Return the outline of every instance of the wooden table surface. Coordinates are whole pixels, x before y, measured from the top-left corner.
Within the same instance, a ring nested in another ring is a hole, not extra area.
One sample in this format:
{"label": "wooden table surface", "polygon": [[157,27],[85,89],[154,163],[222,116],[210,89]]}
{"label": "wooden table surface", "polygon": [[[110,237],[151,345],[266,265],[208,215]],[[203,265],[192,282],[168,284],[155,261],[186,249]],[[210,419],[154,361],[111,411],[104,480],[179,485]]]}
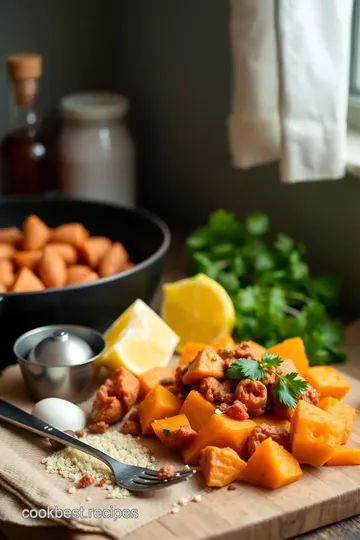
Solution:
{"label": "wooden table surface", "polygon": [[[43,540],[47,539],[51,536],[52,540],[105,540],[106,536],[75,533],[67,529],[60,528],[41,528],[23,527],[2,523],[0,526],[0,540],[16,540],[20,538],[23,540]],[[296,537],[292,540],[360,540],[360,516],[356,516],[339,522]],[[169,281],[181,278],[184,274],[184,263],[181,252],[178,248],[178,242],[174,242],[171,250],[165,275],[165,280]],[[350,340],[352,339],[351,332],[356,340],[355,335],[360,333],[360,323],[356,327],[350,327]],[[345,367],[344,371],[348,371],[349,375],[355,376],[358,369],[354,370],[350,365],[348,369]],[[159,295],[156,295],[154,302],[155,306],[159,303]],[[129,536],[136,538],[136,533]]]}

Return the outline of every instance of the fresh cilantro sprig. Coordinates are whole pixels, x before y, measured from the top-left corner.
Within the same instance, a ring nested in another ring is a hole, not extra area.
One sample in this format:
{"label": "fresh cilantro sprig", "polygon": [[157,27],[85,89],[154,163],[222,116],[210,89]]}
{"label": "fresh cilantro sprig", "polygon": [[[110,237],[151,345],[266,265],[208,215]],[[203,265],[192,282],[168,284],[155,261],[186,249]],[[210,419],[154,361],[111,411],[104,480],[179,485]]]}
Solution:
{"label": "fresh cilantro sprig", "polygon": [[208,223],[194,231],[187,239],[187,252],[193,273],[203,272],[216,280],[227,290],[233,301],[236,313],[235,335],[243,340],[253,339],[268,348],[288,337],[299,336],[303,339],[311,365],[344,361],[346,356],[339,346],[343,336],[343,328],[340,322],[329,316],[329,312],[337,303],[339,297],[341,281],[333,276],[313,276],[304,258],[304,247],[285,234],[278,234],[273,244],[264,238],[269,230],[269,220],[267,216],[258,212],[249,214],[244,221],[238,221],[233,214],[222,210],[217,210],[210,215]]}
{"label": "fresh cilantro sprig", "polygon": [[281,366],[282,360],[279,356],[267,353],[262,356],[261,361],[255,361],[251,359],[238,359],[229,367],[226,373],[229,378],[236,379],[250,379],[254,381],[258,381],[264,378],[267,373],[275,373],[277,378],[273,391],[275,396],[285,405],[292,408],[296,407],[298,396],[304,392],[308,387],[308,383],[304,380],[298,378],[298,373],[291,373],[284,375],[276,369]]}

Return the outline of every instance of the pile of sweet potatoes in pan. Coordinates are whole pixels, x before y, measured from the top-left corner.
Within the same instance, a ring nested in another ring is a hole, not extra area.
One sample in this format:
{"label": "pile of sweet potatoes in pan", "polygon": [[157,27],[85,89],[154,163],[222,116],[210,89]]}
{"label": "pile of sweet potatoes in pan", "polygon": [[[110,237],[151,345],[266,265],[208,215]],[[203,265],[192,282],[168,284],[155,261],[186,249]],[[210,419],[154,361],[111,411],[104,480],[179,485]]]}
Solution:
{"label": "pile of sweet potatoes in pan", "polygon": [[24,222],[22,231],[15,227],[0,229],[0,293],[13,292],[19,293],[39,291],[49,288],[56,288],[87,283],[125,271],[133,266],[127,251],[120,242],[112,242],[109,238],[101,236],[91,237],[89,233],[81,223],[67,223],[51,229],[36,215],[30,215]]}

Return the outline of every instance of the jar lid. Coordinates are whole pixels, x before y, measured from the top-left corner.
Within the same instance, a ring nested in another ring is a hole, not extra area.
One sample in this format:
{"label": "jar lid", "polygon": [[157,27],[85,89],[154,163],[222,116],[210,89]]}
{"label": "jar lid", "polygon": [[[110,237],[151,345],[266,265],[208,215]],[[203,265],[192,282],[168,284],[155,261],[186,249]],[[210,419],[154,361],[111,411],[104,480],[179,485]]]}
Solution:
{"label": "jar lid", "polygon": [[19,53],[15,54],[12,54],[7,57],[7,67],[8,73],[12,79],[37,79],[41,77],[42,73],[42,58],[39,54],[33,53]]}
{"label": "jar lid", "polygon": [[95,93],[86,93],[72,94],[64,97],[60,102],[60,107],[64,118],[76,120],[106,120],[122,118],[126,114],[128,107],[128,102],[126,98],[119,94],[113,93],[93,92]]}
{"label": "jar lid", "polygon": [[64,330],[56,329],[52,334],[38,343],[35,348],[31,350],[29,357],[29,361],[51,366],[67,366],[81,364],[88,361],[93,355],[92,347],[83,339]]}

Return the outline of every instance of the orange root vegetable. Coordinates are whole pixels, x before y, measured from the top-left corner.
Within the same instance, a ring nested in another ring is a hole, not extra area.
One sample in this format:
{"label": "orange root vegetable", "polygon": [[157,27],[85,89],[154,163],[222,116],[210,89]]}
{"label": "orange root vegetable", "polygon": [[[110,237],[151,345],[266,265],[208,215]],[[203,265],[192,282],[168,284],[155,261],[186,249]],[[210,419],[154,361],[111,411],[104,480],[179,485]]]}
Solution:
{"label": "orange root vegetable", "polygon": [[6,293],[7,291],[6,287],[0,282],[0,294],[2,293]]}
{"label": "orange root vegetable", "polygon": [[35,250],[31,251],[17,251],[13,254],[12,258],[18,268],[26,267],[30,269],[30,270],[34,270],[37,264],[42,257],[42,250]]}
{"label": "orange root vegetable", "polygon": [[360,465],[360,448],[349,447],[345,446],[340,446],[335,449],[335,451],[331,457],[326,463],[326,465],[331,466],[339,466],[356,465]]}
{"label": "orange root vegetable", "polygon": [[280,343],[270,348],[267,352],[280,356],[284,360],[291,359],[296,367],[296,371],[298,372],[300,376],[305,376],[309,368],[309,362],[306,354],[305,347],[303,341],[300,337],[295,337],[293,338],[287,339]]}
{"label": "orange root vegetable", "polygon": [[213,346],[215,350],[222,349],[232,349],[235,347],[235,343],[231,336],[225,336],[212,345]]}
{"label": "orange root vegetable", "polygon": [[171,392],[161,385],[157,385],[151,390],[141,402],[138,407],[138,412],[143,434],[152,434],[153,432],[152,423],[157,420],[177,415],[179,412],[182,404]]}
{"label": "orange root vegetable", "polygon": [[248,437],[253,429],[256,425],[254,421],[248,420],[241,421],[231,418],[224,414],[213,414],[199,432],[196,440],[182,451],[182,455],[186,464],[195,465],[199,463],[201,451],[207,446],[230,447],[241,456],[245,455]]}
{"label": "orange root vegetable", "polygon": [[140,390],[140,394],[141,398],[144,398],[148,392],[154,388],[157,384],[165,385],[169,384],[175,380],[175,368],[168,366],[161,367],[155,367],[147,371],[139,376]]}
{"label": "orange root vegetable", "polygon": [[299,479],[303,473],[297,460],[290,453],[277,443],[270,438],[268,438],[261,443],[249,460],[246,468],[244,472],[244,480],[253,485],[271,489],[276,489],[291,483]]}
{"label": "orange root vegetable", "polygon": [[13,245],[8,243],[0,243],[0,259],[10,259],[15,251],[15,249]]}
{"label": "orange root vegetable", "polygon": [[82,224],[78,223],[67,223],[69,224],[64,224],[57,227],[52,231],[51,240],[52,242],[70,244],[76,247],[82,246],[87,239],[89,234]]}
{"label": "orange root vegetable", "polygon": [[82,265],[78,264],[80,265],[74,265],[70,266],[67,270],[67,283],[69,284],[73,284],[78,283],[86,276],[92,273],[92,269],[86,265]]}
{"label": "orange root vegetable", "polygon": [[231,483],[240,475],[247,465],[232,448],[227,447],[223,448],[212,446],[206,446],[201,452],[200,467],[205,479],[206,485],[212,487],[223,487]]}
{"label": "orange root vegetable", "polygon": [[187,342],[184,346],[183,351],[179,360],[178,365],[179,366],[187,366],[193,360],[194,360],[198,353],[208,345],[204,343],[194,342]]}
{"label": "orange root vegetable", "polygon": [[1,228],[0,231],[0,243],[8,243],[17,246],[21,243],[23,236],[22,232],[16,227],[11,227],[7,228]]}
{"label": "orange root vegetable", "polygon": [[204,378],[211,376],[218,379],[222,378],[224,375],[223,359],[214,351],[213,347],[206,347],[201,351],[200,351],[194,360],[189,366],[188,370],[183,377],[184,384],[191,385],[197,383]]}
{"label": "orange root vegetable", "polygon": [[356,417],[356,409],[344,403],[336,398],[328,397],[324,398],[319,402],[318,407],[325,411],[326,411],[339,420],[344,424],[344,433],[340,444],[345,444],[348,440],[351,434]]}
{"label": "orange root vegetable", "polygon": [[44,284],[38,278],[29,268],[23,267],[18,273],[16,277],[15,282],[12,289],[12,292],[22,293],[27,292],[35,292],[44,290],[45,288]]}
{"label": "orange root vegetable", "polygon": [[38,217],[35,215],[31,215],[25,220],[23,228],[24,232],[23,241],[23,248],[26,250],[36,250],[40,249],[46,245],[50,238],[51,232],[50,228]]}
{"label": "orange root vegetable", "polygon": [[285,375],[288,375],[286,374],[297,372],[297,369],[294,363],[290,358],[283,360],[279,368],[277,368],[279,372]]}
{"label": "orange root vegetable", "polygon": [[105,254],[101,260],[99,264],[98,271],[100,277],[105,277],[113,275],[120,272],[124,270],[129,261],[129,257],[127,252],[124,247],[120,242],[115,242],[111,247]]}
{"label": "orange root vegetable", "polygon": [[15,277],[13,264],[10,260],[6,259],[0,259],[0,282],[4,285],[6,289],[10,289],[15,281]]}
{"label": "orange root vegetable", "polygon": [[250,416],[250,419],[254,421],[257,425],[262,424],[266,424],[268,425],[282,428],[289,432],[290,432],[290,421],[276,416],[268,413],[262,414],[264,415],[254,417]]}
{"label": "orange root vegetable", "polygon": [[111,247],[112,243],[109,238],[105,237],[92,237],[87,240],[79,249],[80,256],[84,263],[96,269],[104,257]]}
{"label": "orange root vegetable", "polygon": [[175,416],[167,418],[155,420],[152,424],[152,428],[155,433],[162,443],[167,444],[167,440],[171,434],[171,432],[176,430],[183,426],[190,426],[189,422],[184,414],[180,414]]}
{"label": "orange root vegetable", "polygon": [[291,421],[291,428],[290,432],[292,447],[292,453],[299,463],[316,466],[322,466],[330,459],[343,437],[344,429],[343,423],[336,419],[329,413],[301,399],[298,403]]}
{"label": "orange root vegetable", "polygon": [[45,285],[46,287],[51,288],[62,287],[66,284],[67,276],[67,271],[66,264],[63,258],[55,252],[51,250],[45,249],[42,257],[38,264],[39,277]]}
{"label": "orange root vegetable", "polygon": [[200,393],[193,389],[188,395],[185,400],[180,411],[180,413],[185,415],[188,419],[193,430],[199,432],[202,427],[203,427],[215,410],[215,405],[207,401]]}
{"label": "orange root vegetable", "polygon": [[334,397],[338,399],[342,399],[346,395],[350,388],[350,384],[331,366],[316,366],[310,368],[306,374],[306,379],[320,394],[322,398],[329,397]]}
{"label": "orange root vegetable", "polygon": [[82,284],[89,283],[96,281],[99,279],[99,275],[95,272],[93,271],[89,271],[91,272],[86,273],[76,276],[68,277],[66,284],[69,286],[72,285],[78,285]]}
{"label": "orange root vegetable", "polygon": [[250,340],[248,342],[251,347],[255,350],[258,358],[260,359],[266,351],[265,347],[264,347],[257,343]]}
{"label": "orange root vegetable", "polygon": [[47,249],[53,251],[59,255],[63,258],[67,265],[73,265],[77,262],[78,256],[76,249],[73,245],[64,243],[54,242],[48,244]]}

